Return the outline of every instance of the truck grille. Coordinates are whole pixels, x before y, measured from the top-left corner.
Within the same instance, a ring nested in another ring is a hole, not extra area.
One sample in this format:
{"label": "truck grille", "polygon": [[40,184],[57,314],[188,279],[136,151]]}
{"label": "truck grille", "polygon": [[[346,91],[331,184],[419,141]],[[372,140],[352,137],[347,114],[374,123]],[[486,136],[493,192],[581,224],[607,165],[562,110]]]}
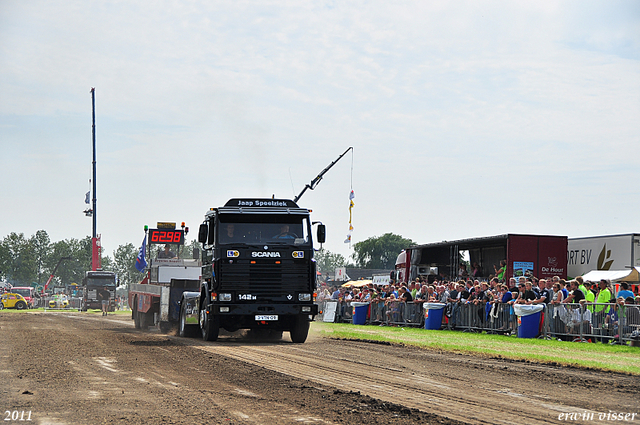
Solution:
{"label": "truck grille", "polygon": [[279,297],[285,292],[310,292],[310,285],[309,267],[308,263],[282,260],[280,265],[271,260],[262,261],[258,260],[254,265],[248,261],[240,260],[232,264],[221,264],[219,280],[221,290],[231,290],[249,293],[256,295]]}

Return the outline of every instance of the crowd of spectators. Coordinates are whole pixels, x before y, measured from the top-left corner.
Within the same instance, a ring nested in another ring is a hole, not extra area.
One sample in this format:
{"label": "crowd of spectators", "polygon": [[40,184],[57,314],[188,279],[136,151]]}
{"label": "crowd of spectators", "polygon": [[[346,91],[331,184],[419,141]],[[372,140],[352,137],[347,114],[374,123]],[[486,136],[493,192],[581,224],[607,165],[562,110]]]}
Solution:
{"label": "crowd of spectators", "polygon": [[[551,310],[561,312],[554,314],[552,326],[556,332],[572,332],[571,326],[577,319],[569,316],[577,311],[583,311],[577,322],[588,320],[598,324],[602,327],[617,328],[621,312],[625,311],[626,323],[640,325],[640,296],[633,293],[626,282],[620,283],[617,293],[609,280],[604,279],[596,283],[584,281],[581,277],[568,281],[557,276],[547,279],[539,279],[535,277],[525,277],[501,279],[497,276],[504,275],[505,263],[496,268],[496,275],[484,280],[475,277],[464,268],[460,268],[459,279],[438,279],[431,281],[426,277],[420,277],[410,282],[395,282],[391,280],[389,284],[381,285],[370,283],[361,286],[325,288],[319,295],[318,300],[353,301],[369,302],[373,304],[410,303],[446,303],[449,328],[455,328],[456,310],[463,305],[481,306],[477,310],[483,312],[485,317],[489,317],[497,306],[508,307],[510,322],[503,325],[503,330],[511,330],[515,328],[514,304],[536,305],[541,304],[552,306]],[[567,304],[574,304],[573,308],[568,308]]]}

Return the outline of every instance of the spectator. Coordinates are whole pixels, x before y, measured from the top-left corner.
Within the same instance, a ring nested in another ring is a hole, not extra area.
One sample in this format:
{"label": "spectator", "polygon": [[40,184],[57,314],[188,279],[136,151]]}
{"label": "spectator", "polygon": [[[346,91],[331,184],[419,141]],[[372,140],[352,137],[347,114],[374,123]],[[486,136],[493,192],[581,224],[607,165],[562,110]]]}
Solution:
{"label": "spectator", "polygon": [[482,277],[483,277],[483,273],[482,269],[478,263],[479,262],[473,262],[471,274],[471,276],[475,279]]}
{"label": "spectator", "polygon": [[108,312],[110,301],[111,294],[110,293],[106,288],[103,288],[98,291],[98,299],[101,301],[102,315],[105,316],[109,313]]}
{"label": "spectator", "polygon": [[596,323],[602,323],[602,320],[606,314],[609,310],[609,306],[601,305],[602,304],[610,303],[612,300],[612,293],[609,289],[610,281],[607,279],[602,279],[599,284],[599,290],[596,299],[596,305],[594,309],[596,316]]}
{"label": "spectator", "polygon": [[427,301],[433,301],[435,297],[436,293],[435,294],[435,289],[433,285],[429,285],[428,287],[427,285]]}
{"label": "spectator", "polygon": [[419,283],[417,283],[414,281],[413,283],[412,281],[409,287],[411,294],[414,299],[416,295],[419,290]]}
{"label": "spectator", "polygon": [[[603,328],[606,329],[607,333],[612,336],[617,334],[619,330],[620,316],[625,317],[625,299],[622,297],[618,297],[614,306],[606,315],[604,319],[604,323]],[[605,342],[605,338],[601,338],[601,342]]]}
{"label": "spectator", "polygon": [[531,304],[538,299],[538,298],[532,288],[532,282],[528,281],[525,284],[524,299],[524,303],[527,304]]}
{"label": "spectator", "polygon": [[629,290],[629,286],[627,282],[621,282],[620,284],[621,290],[617,293],[616,298],[622,297],[625,299],[629,297],[635,298],[633,292]]}
{"label": "spectator", "polygon": [[336,289],[331,296],[331,299],[334,300],[339,300],[341,297],[341,293],[342,295],[343,288],[336,288]]}
{"label": "spectator", "polygon": [[573,279],[570,283],[571,292],[569,294],[563,301],[563,303],[579,303],[583,300],[587,300],[586,299],[584,295],[578,286],[578,282],[574,280]]}
{"label": "spectator", "polygon": [[539,281],[537,278],[533,277],[534,278],[529,279],[532,283],[531,287],[536,296],[538,300],[541,296],[542,291],[545,289],[544,284],[540,285],[539,286]]}
{"label": "spectator", "polygon": [[539,283],[541,290],[539,298],[533,301],[533,304],[538,304],[542,303],[547,304],[551,301],[553,294],[552,286],[552,282],[550,281],[547,282],[545,279],[540,279]]}
{"label": "spectator", "polygon": [[412,302],[413,300],[413,296],[412,298],[411,292],[408,291],[406,287],[402,286],[399,291],[399,300],[406,303],[407,302]]}
{"label": "spectator", "polygon": [[462,263],[459,267],[458,274],[459,277],[465,277],[469,276],[466,264]]}
{"label": "spectator", "polygon": [[564,298],[559,282],[554,283],[551,279],[549,282],[552,286],[552,291],[551,298],[549,304],[553,305],[551,320],[550,322],[551,326],[551,333],[561,332],[565,332],[566,310],[562,305]]}
{"label": "spectator", "polygon": [[495,276],[502,282],[503,280],[504,282],[504,277],[506,272],[506,268],[507,264],[505,259],[500,261],[500,266],[499,268],[494,265]]}
{"label": "spectator", "polygon": [[568,297],[569,293],[568,289],[566,287],[566,281],[563,279],[558,278],[557,276],[553,278],[555,283],[557,277],[557,281],[560,285],[560,287],[563,293],[563,299],[565,299]]}
{"label": "spectator", "polygon": [[524,299],[524,293],[526,289],[524,283],[518,283],[517,287],[518,291],[517,295],[514,296],[514,299],[515,303],[522,303],[518,301],[521,299]]}
{"label": "spectator", "polygon": [[417,292],[415,297],[414,298],[414,302],[416,303],[427,302],[428,300],[427,287],[426,285],[422,285],[419,292]]}
{"label": "spectator", "polygon": [[445,285],[441,285],[437,287],[437,292],[438,302],[441,303],[447,303],[450,295],[449,291],[447,291]]}
{"label": "spectator", "polygon": [[371,301],[372,298],[369,289],[366,287],[365,287],[362,292],[360,298],[361,301],[367,301],[367,302]]}
{"label": "spectator", "polygon": [[468,302],[471,295],[471,293],[466,286],[461,281],[458,286],[458,290],[459,294],[458,301],[459,303],[464,304]]}

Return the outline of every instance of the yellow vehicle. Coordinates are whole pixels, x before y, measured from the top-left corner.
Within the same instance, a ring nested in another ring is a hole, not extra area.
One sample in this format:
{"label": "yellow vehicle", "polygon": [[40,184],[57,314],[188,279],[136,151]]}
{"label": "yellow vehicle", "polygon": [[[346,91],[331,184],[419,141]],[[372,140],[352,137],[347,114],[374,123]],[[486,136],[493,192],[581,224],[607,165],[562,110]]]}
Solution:
{"label": "yellow vehicle", "polygon": [[19,310],[26,309],[28,308],[28,304],[25,298],[21,295],[17,293],[4,293],[0,298],[0,309],[7,308],[15,308]]}
{"label": "yellow vehicle", "polygon": [[69,307],[69,303],[68,298],[66,295],[55,295],[49,302],[49,307],[52,308],[65,308]]}

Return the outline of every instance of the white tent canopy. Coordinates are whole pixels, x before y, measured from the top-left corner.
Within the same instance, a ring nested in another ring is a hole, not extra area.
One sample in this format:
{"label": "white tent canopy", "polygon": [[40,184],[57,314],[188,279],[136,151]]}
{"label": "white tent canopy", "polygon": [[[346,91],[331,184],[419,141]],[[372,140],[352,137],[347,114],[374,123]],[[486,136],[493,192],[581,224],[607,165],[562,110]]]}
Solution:
{"label": "white tent canopy", "polygon": [[598,282],[603,279],[607,279],[613,282],[640,282],[640,267],[635,267],[630,269],[624,270],[613,270],[607,271],[599,270],[591,271],[582,276],[585,281]]}

